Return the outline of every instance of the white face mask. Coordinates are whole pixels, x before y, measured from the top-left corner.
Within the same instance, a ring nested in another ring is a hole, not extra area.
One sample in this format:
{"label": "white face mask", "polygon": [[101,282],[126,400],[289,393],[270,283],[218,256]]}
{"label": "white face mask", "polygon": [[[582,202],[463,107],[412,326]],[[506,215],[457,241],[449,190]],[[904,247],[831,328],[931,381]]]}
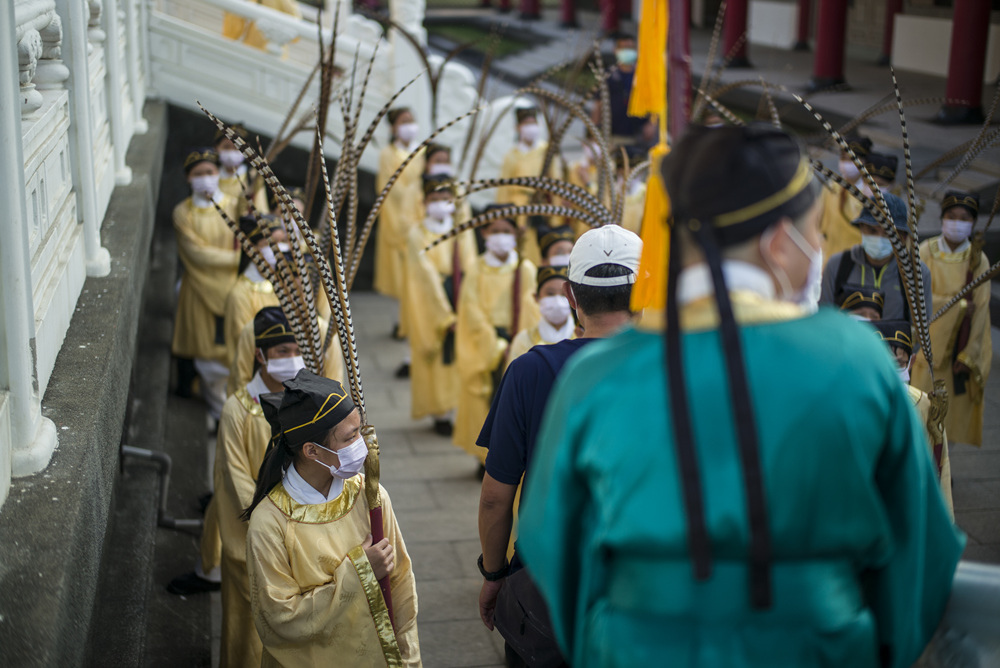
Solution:
{"label": "white face mask", "polygon": [[960,220],[944,219],[942,222],[942,233],[946,240],[953,244],[957,245],[963,243],[970,237],[973,227],[973,222]]}
{"label": "white face mask", "polygon": [[595,152],[593,148],[590,144],[584,143],[582,149],[583,147],[583,155],[584,161],[588,164],[593,164],[595,157]]}
{"label": "white face mask", "polygon": [[519,126],[519,137],[521,142],[529,146],[533,145],[537,141],[540,136],[541,130],[540,126],[536,123],[529,123]]}
{"label": "white face mask", "polygon": [[222,150],[218,153],[221,164],[228,168],[233,169],[244,163],[244,155],[238,150]]}
{"label": "white face mask", "polygon": [[454,202],[443,200],[437,200],[426,204],[426,213],[429,218],[442,222],[450,220],[456,208]]}
{"label": "white face mask", "polygon": [[570,254],[560,254],[558,255],[554,255],[549,258],[549,266],[569,266]]}
{"label": "white face mask", "polygon": [[790,238],[810,263],[806,281],[802,287],[797,290],[793,289],[784,269],[776,265],[764,250],[777,230],[776,226],[761,236],[761,255],[779,283],[781,291],[780,298],[784,301],[805,305],[810,304],[813,300],[813,295],[822,278],[822,250],[812,248],[808,242],[793,224],[787,224],[786,229]]}
{"label": "white face mask", "polygon": [[879,261],[888,258],[893,252],[891,243],[888,238],[872,235],[868,235],[862,234],[862,238],[861,243],[865,254],[874,260]]}
{"label": "white face mask", "polygon": [[316,443],[312,443],[320,448],[337,455],[340,465],[339,467],[326,464],[318,460],[312,460],[321,466],[328,469],[333,477],[348,479],[361,472],[368,453],[368,449],[363,437],[359,436],[357,440],[337,452]]}
{"label": "white face mask", "polygon": [[414,122],[409,123],[403,123],[396,128],[396,137],[403,145],[410,145],[416,138],[419,131],[419,125]]}
{"label": "white face mask", "polygon": [[454,167],[448,163],[436,163],[428,166],[427,173],[430,176],[434,176],[441,175],[450,177],[454,176]]}
{"label": "white face mask", "polygon": [[848,181],[853,183],[860,177],[860,171],[856,165],[850,160],[841,160],[838,164],[838,168],[841,175]]}
{"label": "white face mask", "polygon": [[898,369],[899,375],[904,384],[909,384],[910,376],[909,369],[906,367]]}
{"label": "white face mask", "polygon": [[554,295],[540,298],[539,301],[539,307],[542,317],[550,324],[556,327],[563,325],[569,317],[571,312],[570,306],[568,298],[562,295]]}
{"label": "white face mask", "polygon": [[279,252],[285,253],[289,253],[291,250],[291,244],[283,242],[276,243]]}
{"label": "white face mask", "polygon": [[516,238],[514,234],[506,233],[489,234],[485,239],[485,245],[488,251],[499,258],[505,257],[516,248]]}
{"label": "white face mask", "polygon": [[216,174],[212,175],[203,175],[191,177],[190,182],[191,187],[194,192],[209,199],[213,197],[218,190],[219,176]]}
{"label": "white face mask", "polygon": [[288,380],[295,378],[298,372],[305,367],[302,356],[292,356],[294,357],[277,358],[267,360],[267,373],[275,380],[282,383]]}
{"label": "white face mask", "polygon": [[262,255],[268,264],[273,268],[276,264],[276,258],[274,252],[270,246],[265,246],[260,249],[261,256]]}

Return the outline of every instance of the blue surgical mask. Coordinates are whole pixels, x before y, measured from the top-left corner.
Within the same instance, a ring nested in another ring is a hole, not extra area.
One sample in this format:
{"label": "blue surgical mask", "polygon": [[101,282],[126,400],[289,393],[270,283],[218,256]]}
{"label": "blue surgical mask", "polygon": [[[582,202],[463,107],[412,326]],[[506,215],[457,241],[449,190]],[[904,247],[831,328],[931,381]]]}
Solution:
{"label": "blue surgical mask", "polygon": [[861,243],[864,251],[869,257],[877,261],[886,259],[891,255],[893,251],[891,243],[888,238],[874,235],[867,235],[863,234]]}
{"label": "blue surgical mask", "polygon": [[637,49],[624,48],[626,49],[619,49],[616,53],[616,58],[619,64],[627,66],[635,65],[637,61]]}

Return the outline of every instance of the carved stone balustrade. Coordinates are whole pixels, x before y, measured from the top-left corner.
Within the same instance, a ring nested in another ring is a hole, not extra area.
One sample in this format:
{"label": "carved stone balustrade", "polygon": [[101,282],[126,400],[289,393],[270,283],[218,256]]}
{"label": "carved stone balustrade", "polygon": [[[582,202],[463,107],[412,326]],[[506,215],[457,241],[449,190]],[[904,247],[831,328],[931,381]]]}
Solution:
{"label": "carved stone balustrade", "polygon": [[55,9],[55,0],[14,0],[16,28],[15,37],[17,44],[21,109],[22,117],[30,116],[43,105],[43,97],[39,90],[62,88],[70,72],[61,60],[62,30],[61,20]]}

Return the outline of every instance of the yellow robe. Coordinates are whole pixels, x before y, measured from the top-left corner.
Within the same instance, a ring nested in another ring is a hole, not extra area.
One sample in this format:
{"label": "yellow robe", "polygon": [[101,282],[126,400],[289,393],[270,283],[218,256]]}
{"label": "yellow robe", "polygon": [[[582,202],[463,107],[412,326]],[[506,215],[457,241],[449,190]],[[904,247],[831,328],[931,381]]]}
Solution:
{"label": "yellow robe", "polygon": [[837,184],[831,183],[823,188],[821,198],[823,203],[820,224],[820,231],[824,237],[822,248],[824,262],[834,254],[847,250],[861,242],[861,234],[858,228],[851,224],[861,213],[863,208],[860,202]]}
{"label": "yellow robe", "polygon": [[[543,340],[537,324],[528,329],[522,329],[512,340],[505,359],[505,369],[512,362],[536,345],[549,345]],[[576,339],[575,331],[569,338]]]}
{"label": "yellow robe", "polygon": [[260,666],[262,646],[254,626],[251,610],[249,580],[246,562],[247,523],[239,516],[251,503],[260,466],[272,432],[260,406],[243,386],[227,399],[220,420],[214,470],[214,494],[222,546],[221,568],[222,632],[220,647],[220,667]]}
{"label": "yellow robe", "polygon": [[631,194],[626,194],[621,224],[622,227],[638,235],[641,233],[641,227],[646,195],[646,184],[638,184],[635,189]]}
{"label": "yellow robe", "polygon": [[[382,294],[399,298],[402,291],[401,285],[408,229],[415,222],[411,213],[405,210],[406,205],[413,201],[414,193],[422,189],[422,176],[424,169],[424,157],[421,152],[407,167],[396,181],[383,202],[376,231],[375,248],[374,289]],[[376,178],[376,196],[380,193],[409,153],[394,143],[383,148],[380,154],[379,166]]]}
{"label": "yellow robe", "polygon": [[[992,346],[989,307],[991,285],[987,282],[975,290],[970,300],[957,304],[931,325],[930,330],[935,367],[934,378],[946,380],[949,402],[945,425],[951,441],[980,446],[982,441],[982,426],[985,389],[992,359]],[[952,253],[940,236],[922,242],[919,250],[922,261],[930,268],[932,292],[932,308],[935,312],[955,295],[965,284],[971,253],[968,248],[959,253]],[[972,309],[971,327],[968,344],[956,357],[973,371],[966,383],[966,392],[960,395],[955,393],[952,361],[960,325],[970,305]],[[932,390],[929,370],[924,356],[918,353],[914,361],[911,376],[913,385],[928,393]],[[982,273],[990,266],[985,254],[981,254],[975,275]]]}
{"label": "yellow robe", "polygon": [[[946,428],[941,449],[940,464],[938,472],[939,482],[943,500],[950,516],[954,521],[954,514],[947,430]],[[929,424],[930,399],[926,393],[911,385],[907,385],[907,390],[915,408],[925,428],[932,459],[937,466],[938,460],[934,451],[933,441]]]}
{"label": "yellow robe", "polygon": [[[439,416],[455,408],[457,402],[459,377],[456,362],[446,365],[443,361],[443,344],[447,330],[455,324],[456,315],[442,285],[444,279],[453,274],[453,256],[456,242],[459,250],[459,260],[463,274],[467,275],[477,256],[474,233],[470,230],[423,253],[423,249],[438,235],[430,232],[422,223],[410,229],[401,303],[401,311],[407,312],[408,336],[411,353],[410,370],[411,402],[411,417],[416,420],[429,416]],[[465,288],[465,281],[460,281],[460,294]]]}
{"label": "yellow robe", "polygon": [[249,181],[249,171],[245,171],[242,175],[237,171],[232,177],[225,177],[220,171],[219,190],[238,201],[238,213],[245,216],[249,210],[244,193],[244,188],[253,192],[253,203],[257,213],[268,213],[269,209],[267,198],[267,192],[262,181],[257,178],[251,189]]}
{"label": "yellow robe", "polygon": [[[543,141],[538,141],[533,148],[526,152],[515,146],[505,156],[501,167],[500,178],[527,177],[538,177],[542,175],[542,169],[548,143]],[[518,216],[516,223],[524,234],[520,247],[523,257],[537,266],[541,260],[537,235],[534,229],[529,227],[527,216]],[[496,202],[501,204],[528,205],[536,191],[531,188],[505,186],[496,189]],[[548,177],[558,178],[561,173],[560,161],[557,156],[551,163]],[[561,224],[562,218],[550,219],[549,226],[557,226]]]}
{"label": "yellow robe", "polygon": [[[599,171],[595,165],[582,160],[571,163],[567,176],[568,181],[572,184],[582,187],[595,196],[598,194],[598,180]],[[578,220],[571,220],[570,224],[577,239],[585,232],[590,229],[590,226],[583,222]]]}
{"label": "yellow robe", "polygon": [[[265,35],[256,27],[255,22],[244,18],[238,15],[224,12],[222,33],[225,38],[236,40],[241,40],[248,45],[261,50],[266,50],[268,41]],[[302,15],[296,0],[253,0],[258,4],[288,14],[297,19],[301,19]]]}
{"label": "yellow robe", "polygon": [[[172,347],[173,354],[179,357],[212,360],[227,364],[226,352],[224,343],[216,343],[216,318],[224,315],[226,298],[236,280],[240,254],[236,248],[234,235],[214,207],[196,207],[190,197],[174,207],[173,216],[178,252],[184,268],[178,300]],[[231,217],[235,216],[237,203],[233,198],[223,195],[219,205]]]}
{"label": "yellow robe", "polygon": [[251,323],[259,310],[266,307],[280,305],[270,282],[266,280],[258,282],[251,281],[246,275],[240,275],[226,300],[224,330],[228,366],[232,366],[241,332],[247,323]]}
{"label": "yellow robe", "polygon": [[395,566],[390,578],[396,632],[394,637],[383,598],[369,562],[361,546],[370,532],[369,508],[362,487],[362,475],[345,480],[343,493],[327,503],[304,505],[295,502],[280,482],[252,513],[247,536],[247,557],[254,622],[263,645],[262,668],[281,666],[288,668],[313,668],[317,666],[383,667],[389,665],[413,668],[421,665],[417,627],[417,596],[411,563],[386,490],[381,489],[384,535],[394,547]]}
{"label": "yellow robe", "polygon": [[[255,348],[253,324],[252,320],[243,327],[238,340],[227,383],[227,396],[235,393],[240,387],[244,387],[252,378],[254,371]],[[345,382],[344,371],[344,366],[338,334],[335,332],[324,358],[324,377]],[[321,341],[325,340],[325,336],[327,329],[327,321],[321,317],[319,321],[320,327]]]}
{"label": "yellow robe", "polygon": [[[512,323],[514,274],[517,263],[514,257],[502,267],[490,267],[481,254],[466,276],[459,299],[456,330],[456,349],[460,388],[456,419],[452,442],[485,463],[486,450],[475,444],[488,412],[494,389],[492,374],[502,363],[509,344],[496,334],[496,327],[510,328]],[[520,300],[530,299],[536,287],[536,268],[529,260],[522,260],[520,270]],[[526,327],[525,323],[519,322],[518,331]]]}

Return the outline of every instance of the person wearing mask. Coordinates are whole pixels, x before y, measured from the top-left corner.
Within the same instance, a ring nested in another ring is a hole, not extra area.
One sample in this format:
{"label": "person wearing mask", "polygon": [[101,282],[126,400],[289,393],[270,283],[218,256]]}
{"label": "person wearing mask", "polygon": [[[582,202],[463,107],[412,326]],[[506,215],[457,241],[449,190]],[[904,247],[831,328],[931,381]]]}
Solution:
{"label": "person wearing mask", "polygon": [[[245,325],[252,320],[259,310],[267,306],[278,306],[278,299],[270,282],[263,277],[249,256],[244,251],[240,258],[240,275],[226,299],[224,319],[224,331],[227,354],[227,363],[231,368],[240,334]],[[273,269],[277,263],[270,241],[274,242],[280,252],[289,251],[288,236],[275,217],[265,213],[258,218],[247,216],[242,217],[239,222],[242,231]]]}
{"label": "person wearing mask", "polygon": [[[183,164],[193,194],[173,209],[173,224],[177,240],[178,253],[183,266],[171,350],[176,358],[194,360],[193,365],[202,382],[202,391],[212,417],[218,421],[225,398],[225,388],[228,372],[224,333],[225,301],[237,278],[240,254],[234,235],[214,206],[219,206],[232,220],[237,218],[238,201],[219,190],[219,159],[215,149],[208,147],[190,151]],[[179,370],[178,387],[181,392],[188,379]]]}
{"label": "person wearing mask", "polygon": [[795,303],[820,258],[818,189],[804,148],[790,135],[767,124],[689,129],[664,161],[663,174],[673,213],[665,313],[645,312],[640,325],[579,351],[562,369],[546,407],[520,513],[518,552],[545,598],[560,647],[575,668],[657,665],[908,667],[918,658],[941,620],[964,543],[941,498],[920,422],[889,354],[870,328],[830,308],[811,313]]}
{"label": "person wearing mask", "polygon": [[568,269],[566,265],[558,266],[547,265],[538,268],[537,287],[534,297],[540,312],[539,323],[528,329],[522,329],[512,340],[504,364],[505,369],[516,359],[535,346],[553,344],[563,340],[575,338],[576,323],[573,319],[570,304],[563,287],[568,279]]}
{"label": "person wearing mask", "polygon": [[542,258],[542,266],[565,266],[569,264],[569,257],[574,245],[575,235],[573,229],[569,226],[548,227],[549,226],[538,225],[540,250]]}
{"label": "person wearing mask", "polygon": [[[563,337],[560,341],[534,347],[513,359],[502,380],[477,443],[488,450],[480,503],[479,520],[484,580],[480,596],[480,615],[487,627],[492,629],[499,592],[507,575],[516,573],[522,567],[515,547],[508,567],[509,541],[514,537],[517,508],[523,476],[530,471],[538,431],[550,391],[564,364],[589,343],[616,333],[632,321],[629,301],[641,254],[641,241],[635,234],[613,224],[591,230],[580,237],[571,254],[569,267],[542,267],[539,272],[539,291],[558,293],[543,298],[551,301],[542,305],[543,320],[565,318],[572,324],[570,309],[575,310],[583,329],[583,338]],[[528,666],[519,652],[519,638],[505,635],[508,666]],[[501,613],[501,633],[508,632],[511,625],[520,628],[519,620],[504,620]],[[531,607],[528,601],[519,603]]]}
{"label": "person wearing mask", "polygon": [[[947,388],[948,404],[945,426],[952,442],[981,446],[985,387],[987,383],[993,354],[990,312],[990,283],[986,282],[974,290],[971,295],[930,324],[930,331],[934,363],[934,379],[944,379]],[[980,241],[970,238],[979,212],[979,199],[975,194],[959,191],[948,191],[943,199],[941,209],[942,235],[923,241],[919,249],[921,258],[929,267],[933,309],[928,312],[933,314],[970,282],[990,266]],[[923,355],[917,355],[913,368],[913,385],[928,393],[933,391],[929,368]]]}
{"label": "person wearing mask", "polygon": [[256,371],[252,379],[227,399],[220,422],[213,475],[215,491],[208,510],[216,513],[222,545],[221,560],[222,634],[220,644],[220,667],[260,666],[262,646],[252,620],[246,557],[247,524],[240,517],[252,500],[258,474],[271,433],[260,404],[260,395],[283,392],[283,381],[292,379],[305,365],[287,320],[280,308],[271,306],[260,310],[253,318]]}
{"label": "person wearing mask", "polygon": [[435,432],[443,436],[451,436],[453,432],[452,416],[458,401],[459,378],[455,358],[456,302],[464,286],[463,276],[467,274],[477,255],[474,233],[470,230],[424,251],[434,240],[453,229],[455,209],[453,182],[448,176],[424,176],[423,190],[425,194],[421,209],[426,214],[420,225],[412,227],[409,232],[401,308],[408,312],[410,357],[411,417],[414,421],[432,417]]}
{"label": "person wearing mask", "polygon": [[[457,366],[459,375],[459,391],[453,442],[483,463],[487,452],[475,444],[487,414],[511,339],[525,326],[521,305],[533,292],[536,270],[532,261],[519,258],[517,250],[517,228],[513,220],[499,218],[480,228],[486,249],[471,266],[463,280],[458,301],[455,341]],[[504,208],[505,204],[496,204],[493,208]]]}
{"label": "person wearing mask", "polygon": [[[615,65],[610,69],[607,79],[611,124],[612,144],[614,148],[624,146],[637,153],[642,153],[652,147],[657,141],[657,129],[650,119],[629,116],[628,109],[638,55],[636,40],[631,34],[620,33],[614,39]],[[597,127],[601,128],[602,101],[597,96],[591,110],[591,119]]]}
{"label": "person wearing mask", "polygon": [[[301,667],[350,665],[359,668],[394,666],[416,668],[421,665],[417,626],[417,595],[411,563],[388,493],[380,486],[384,539],[372,544],[369,509],[362,472],[368,449],[360,432],[362,420],[348,393],[339,381],[322,378],[304,369],[285,383],[283,395],[261,395],[261,406],[271,427],[271,444],[261,466],[251,502],[243,516],[249,519],[246,546],[251,612],[263,647],[261,666]],[[392,594],[393,614],[392,620],[377,581],[388,576]]]}
{"label": "person wearing mask", "polygon": [[931,455],[936,467],[942,497],[950,516],[954,521],[954,513],[951,482],[950,462],[947,433],[947,429],[938,430],[930,416],[931,402],[927,394],[911,384],[910,371],[912,367],[913,353],[911,331],[906,322],[878,321],[871,323],[888,347],[897,364],[900,377],[906,386],[908,393],[921,422],[925,427],[925,432]]}
{"label": "person wearing mask", "polygon": [[[836,182],[829,181],[822,191],[822,211],[820,230],[824,240],[822,250],[824,259],[828,262],[832,256],[859,244],[861,240],[859,231],[852,223],[861,215],[863,207],[860,202]],[[843,178],[861,188],[865,183],[858,169],[846,151],[841,151],[838,164],[838,171]],[[846,138],[849,145],[860,160],[864,161],[872,149],[872,141],[866,137],[855,135]]]}
{"label": "person wearing mask", "polygon": [[[882,228],[867,209],[863,209],[861,214],[853,223],[861,233],[861,239],[859,244],[829,258],[823,271],[820,304],[834,304],[847,292],[852,292],[859,287],[883,292],[885,298],[883,318],[887,320],[904,320],[913,323],[902,285],[902,279],[892,247]],[[885,192],[884,196],[893,223],[904,244],[909,236],[906,205],[899,197]],[[922,261],[919,266],[921,278],[923,282],[927,313],[932,315],[930,271]]]}
{"label": "person wearing mask", "polygon": [[[219,186],[222,191],[239,202],[239,211],[243,214],[249,213],[249,209],[246,199],[246,193],[251,194],[253,205],[257,212],[262,214],[268,212],[267,190],[262,179],[248,169],[243,155],[237,148],[234,142],[228,138],[222,130],[216,130],[213,145],[219,156],[220,164]],[[243,141],[248,141],[249,133],[242,124],[237,123],[229,126]]]}
{"label": "person wearing mask", "polygon": [[[424,171],[425,155],[418,155],[401,174],[387,195],[380,211],[375,236],[375,260],[374,287],[379,293],[398,299],[401,293],[401,282],[404,255],[409,223],[415,223],[405,209],[421,187],[421,176]],[[381,150],[375,186],[377,195],[381,192],[395,172],[418,144],[419,127],[410,108],[400,107],[389,110],[386,117],[390,125],[390,143]],[[394,331],[400,337],[405,335],[405,327],[401,319]]]}
{"label": "person wearing mask", "polygon": [[[542,128],[538,119],[539,109],[526,100],[521,100],[516,103],[514,108],[517,127],[517,144],[507,152],[502,163],[499,178],[530,177],[541,177],[545,158],[548,148],[548,142],[542,139]],[[530,225],[528,216],[518,216],[516,220],[518,228],[522,230],[521,250],[523,257],[537,266],[541,259],[536,230]],[[521,206],[532,203],[536,195],[535,189],[516,186],[504,186],[496,189],[496,201]],[[558,179],[562,171],[561,161],[556,157],[552,160],[547,176]]]}

